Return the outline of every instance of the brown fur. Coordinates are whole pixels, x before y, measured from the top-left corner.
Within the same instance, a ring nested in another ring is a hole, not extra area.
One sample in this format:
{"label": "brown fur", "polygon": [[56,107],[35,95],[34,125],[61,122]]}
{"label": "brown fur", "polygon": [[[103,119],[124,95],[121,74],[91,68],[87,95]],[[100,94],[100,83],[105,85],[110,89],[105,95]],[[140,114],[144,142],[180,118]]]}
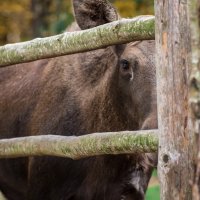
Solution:
{"label": "brown fur", "polygon": [[[89,52],[38,61],[30,63],[6,67],[0,70],[0,106],[1,110],[0,119],[0,138],[20,137],[20,136],[44,134],[77,135],[81,135],[96,132],[130,130],[157,128],[156,93],[156,87],[154,59],[154,41],[142,41],[125,45],[113,46]],[[83,159],[76,161],[69,159],[51,157],[12,159],[0,159],[0,188],[9,200],[51,200],[104,200],[139,200],[144,198],[144,194],[152,171],[151,160],[151,155],[126,155],[112,156],[108,155]],[[103,23],[107,23],[110,19],[115,20],[117,16],[110,4],[106,7],[106,1],[99,1],[95,3],[88,0],[74,0],[75,14],[79,13],[82,17],[86,16],[88,22],[83,28],[99,25],[99,19]],[[95,22],[93,16],[89,20],[85,8],[89,6],[91,10],[102,3],[104,8]],[[128,60],[129,66],[128,70],[123,70],[121,60]],[[111,13],[107,18],[101,17],[108,13],[111,8]],[[80,2],[84,8],[83,13],[79,6]],[[76,18],[80,21],[79,14]],[[73,26],[72,30],[77,30]],[[86,22],[83,17],[82,21]]]}

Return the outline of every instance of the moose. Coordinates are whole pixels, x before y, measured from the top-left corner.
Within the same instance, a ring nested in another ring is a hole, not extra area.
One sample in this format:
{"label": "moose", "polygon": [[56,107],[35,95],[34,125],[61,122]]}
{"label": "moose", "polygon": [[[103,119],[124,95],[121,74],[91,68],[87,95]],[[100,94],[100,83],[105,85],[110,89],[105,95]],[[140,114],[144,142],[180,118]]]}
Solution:
{"label": "moose", "polygon": [[[0,138],[8,138],[49,134],[53,134],[69,136],[73,135],[78,136],[98,132],[149,129],[157,128],[156,87],[156,72],[154,59],[155,49],[155,41],[139,41],[126,44],[115,45],[93,51],[40,60],[32,62],[5,67],[0,70]],[[97,156],[75,160],[50,156],[0,159],[0,190],[8,200],[143,200],[152,171],[156,161],[154,154],[126,154],[122,155],[109,155]],[[74,14],[77,23],[71,26],[68,31],[75,31],[95,27],[119,19],[119,15],[114,7],[106,0],[73,0]]]}

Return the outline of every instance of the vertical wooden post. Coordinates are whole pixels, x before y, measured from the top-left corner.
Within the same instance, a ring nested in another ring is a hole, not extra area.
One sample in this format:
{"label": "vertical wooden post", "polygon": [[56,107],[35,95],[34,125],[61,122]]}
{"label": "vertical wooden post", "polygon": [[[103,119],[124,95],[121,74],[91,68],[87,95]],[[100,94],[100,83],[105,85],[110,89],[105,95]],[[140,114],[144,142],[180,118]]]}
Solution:
{"label": "vertical wooden post", "polygon": [[190,68],[191,66],[190,79],[190,99],[189,99],[191,110],[191,115],[190,122],[193,128],[193,130],[196,134],[197,147],[198,153],[195,176],[194,180],[193,189],[193,200],[200,200],[199,179],[200,181],[200,127],[200,1],[198,0],[191,0],[189,8],[190,13],[190,17],[191,39],[191,63]]}
{"label": "vertical wooden post", "polygon": [[161,188],[161,199],[166,200],[192,200],[192,184],[194,169],[194,135],[188,126],[189,112],[189,106],[188,101],[189,95],[188,78],[189,74],[190,56],[191,45],[189,24],[188,5],[189,0],[155,0],[156,24],[156,56],[157,74],[158,96],[158,120],[160,136],[159,137],[159,154],[158,169]]}

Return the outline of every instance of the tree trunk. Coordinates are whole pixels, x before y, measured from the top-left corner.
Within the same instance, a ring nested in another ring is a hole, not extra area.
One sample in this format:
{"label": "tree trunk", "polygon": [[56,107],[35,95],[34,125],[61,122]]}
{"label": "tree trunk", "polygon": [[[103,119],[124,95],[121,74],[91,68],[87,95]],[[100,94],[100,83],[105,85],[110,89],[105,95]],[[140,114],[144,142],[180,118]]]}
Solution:
{"label": "tree trunk", "polygon": [[191,60],[192,61],[190,67],[191,65],[190,86],[190,95],[191,117],[191,123],[193,127],[193,130],[196,134],[197,147],[199,152],[196,161],[196,169],[193,188],[193,200],[200,200],[200,187],[199,189],[200,181],[200,136],[199,138],[200,132],[200,1],[198,0],[192,0],[190,4],[189,11],[190,9],[190,17],[191,39],[191,45],[192,49]]}
{"label": "tree trunk", "polygon": [[193,181],[194,167],[194,160],[195,146],[194,133],[190,128],[190,119],[188,99],[189,95],[188,82],[190,59],[190,46],[191,42],[190,37],[190,30],[188,16],[188,0],[155,0],[156,22],[156,54],[158,97],[158,114],[159,136],[159,154],[158,169],[161,188],[161,199],[166,200],[192,200],[192,189],[191,182]]}

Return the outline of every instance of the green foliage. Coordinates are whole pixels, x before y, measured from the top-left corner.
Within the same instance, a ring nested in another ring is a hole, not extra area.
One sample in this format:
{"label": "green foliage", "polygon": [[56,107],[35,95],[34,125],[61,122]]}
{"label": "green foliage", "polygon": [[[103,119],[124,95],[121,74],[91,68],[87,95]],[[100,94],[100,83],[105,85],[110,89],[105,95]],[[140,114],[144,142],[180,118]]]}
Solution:
{"label": "green foliage", "polygon": [[47,22],[49,25],[47,29],[44,31],[48,32],[44,35],[54,35],[63,32],[69,24],[73,21],[73,17],[71,5],[71,1],[61,0],[56,0],[52,1],[51,0],[51,5],[49,11],[49,15],[45,18],[47,18]]}
{"label": "green foliage", "polygon": [[160,200],[160,188],[157,176],[157,170],[154,170],[149,184],[148,189],[146,193],[146,195],[145,199],[148,200]]}
{"label": "green foliage", "polygon": [[160,187],[159,186],[155,186],[153,187],[149,187],[146,194],[146,198],[144,199],[149,200],[160,200],[160,194],[159,196],[160,192]]}
{"label": "green foliage", "polygon": [[30,29],[28,28],[30,25],[31,18],[32,16],[30,10],[30,1],[24,0],[1,0],[0,7],[1,12],[0,13],[0,42],[1,44],[5,42],[16,42],[21,40],[21,37],[29,37],[30,33]]}
{"label": "green foliage", "polygon": [[154,1],[152,0],[115,0],[114,3],[114,4],[117,8],[122,17],[132,17],[138,15],[142,15],[153,14],[154,12]]}
{"label": "green foliage", "polygon": [[157,174],[157,170],[154,170],[152,174],[153,177],[157,177],[158,175]]}
{"label": "green foliage", "polygon": [[[16,42],[30,39],[34,37],[43,37],[57,34],[63,32],[69,24],[73,21],[73,17],[71,5],[71,0],[7,0],[1,0],[0,7],[0,44]],[[110,0],[117,8],[120,13],[121,17],[131,17],[142,14],[153,14],[153,0]]]}

